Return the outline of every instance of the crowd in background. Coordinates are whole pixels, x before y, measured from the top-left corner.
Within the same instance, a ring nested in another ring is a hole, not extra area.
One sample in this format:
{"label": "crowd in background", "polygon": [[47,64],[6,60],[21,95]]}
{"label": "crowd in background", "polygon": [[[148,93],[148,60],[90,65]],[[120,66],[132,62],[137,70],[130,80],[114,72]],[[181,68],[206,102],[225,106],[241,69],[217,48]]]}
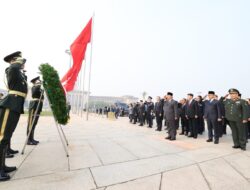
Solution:
{"label": "crowd in background", "polygon": [[96,110],[96,114],[101,115],[106,115],[104,116],[108,117],[108,113],[110,112],[115,114],[114,115],[116,119],[120,116],[122,117],[127,115],[126,110],[124,107],[121,107],[114,105],[113,106],[109,106],[111,107],[106,106],[103,108],[97,108]]}
{"label": "crowd in background", "polygon": [[233,148],[240,148],[245,151],[246,147],[246,143],[250,137],[250,99],[242,100],[241,95],[237,89],[230,89],[229,94],[224,97],[218,98],[214,91],[209,91],[207,95],[203,97],[201,96],[194,97],[192,93],[187,94],[187,97],[177,101],[173,99],[173,93],[169,92],[162,98],[158,96],[154,104],[150,95],[146,101],[140,101],[129,105],[129,119],[130,123],[137,124],[140,126],[147,124],[149,128],[152,128],[154,118],[156,121],[156,131],[162,131],[162,126],[164,125],[168,135],[166,139],[173,141],[176,140],[176,134],[178,129],[180,129],[179,135],[184,135],[190,138],[196,139],[198,136],[203,134],[205,130],[205,122],[207,123],[208,137],[207,142],[214,142],[214,144],[218,144],[221,137],[227,133],[227,126],[231,127],[234,145]]}

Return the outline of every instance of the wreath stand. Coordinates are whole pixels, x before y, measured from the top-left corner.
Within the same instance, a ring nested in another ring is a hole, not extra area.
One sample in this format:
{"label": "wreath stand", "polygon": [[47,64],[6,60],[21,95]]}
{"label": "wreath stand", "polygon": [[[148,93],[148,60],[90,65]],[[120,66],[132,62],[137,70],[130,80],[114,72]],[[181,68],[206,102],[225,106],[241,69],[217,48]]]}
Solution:
{"label": "wreath stand", "polygon": [[45,91],[46,96],[49,103],[49,106],[51,110],[52,112],[55,123],[55,125],[57,129],[60,139],[66,155],[66,157],[69,157],[69,155],[67,147],[69,144],[64,132],[62,128],[62,125],[57,122],[54,114],[52,109],[51,109],[51,105],[50,100],[49,100],[47,91],[45,90],[42,90],[42,92],[40,96],[38,104],[36,109],[35,112],[32,122],[31,129],[30,129],[28,134],[26,138],[25,144],[24,144],[21,154],[24,154],[25,149],[29,138],[31,134],[31,132],[33,128],[34,123],[38,113],[38,109],[41,103],[43,94],[44,94],[44,91]]}

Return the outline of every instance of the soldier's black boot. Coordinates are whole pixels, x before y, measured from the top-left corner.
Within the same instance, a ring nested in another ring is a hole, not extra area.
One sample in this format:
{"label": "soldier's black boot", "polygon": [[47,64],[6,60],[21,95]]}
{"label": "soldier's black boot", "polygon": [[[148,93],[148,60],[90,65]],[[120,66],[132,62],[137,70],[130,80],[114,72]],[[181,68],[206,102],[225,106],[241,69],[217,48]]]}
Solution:
{"label": "soldier's black boot", "polygon": [[33,138],[34,133],[35,132],[31,131],[28,142],[27,141],[27,145],[36,145],[39,144],[35,142]]}
{"label": "soldier's black boot", "polygon": [[33,143],[37,145],[39,142],[40,141],[35,140],[34,137],[34,130],[32,130],[31,134],[31,138],[30,138]]}
{"label": "soldier's black boot", "polygon": [[[14,167],[9,167],[5,165],[5,158],[3,161],[4,171],[5,173],[9,173],[14,171],[18,168]],[[6,156],[6,148],[5,149],[4,147],[3,152]]]}
{"label": "soldier's black boot", "polygon": [[20,151],[11,149],[11,141],[9,141],[9,144],[7,146],[7,154],[15,154],[20,153],[18,152]]}
{"label": "soldier's black boot", "polygon": [[13,158],[15,156],[13,154],[7,153],[7,150],[5,153],[5,158]]}
{"label": "soldier's black boot", "polygon": [[10,177],[4,170],[5,155],[5,152],[3,147],[1,145],[0,147],[0,181],[6,181],[10,179]]}

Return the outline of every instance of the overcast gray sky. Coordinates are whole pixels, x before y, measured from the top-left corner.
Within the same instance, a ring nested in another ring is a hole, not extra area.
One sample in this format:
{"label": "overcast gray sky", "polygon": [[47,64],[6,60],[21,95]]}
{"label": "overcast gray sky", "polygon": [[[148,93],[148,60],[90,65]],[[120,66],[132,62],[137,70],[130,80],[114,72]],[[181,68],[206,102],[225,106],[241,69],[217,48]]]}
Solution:
{"label": "overcast gray sky", "polygon": [[[38,67],[41,63],[47,62],[53,65],[58,71],[61,77],[65,74],[69,66],[69,58],[65,51],[79,34],[95,11],[91,95],[108,95],[117,96],[130,94],[140,97],[143,91],[153,96],[163,95],[168,91],[172,91],[178,99],[190,92],[204,94],[209,90],[214,90],[222,95],[231,87],[238,88],[246,98],[250,96],[248,81],[250,57],[250,0],[116,0],[102,0],[98,1],[84,0],[35,0],[9,0],[0,2],[0,21],[1,25],[0,38],[0,55],[1,59],[6,55],[20,49],[28,60],[26,66],[29,79],[37,75]],[[0,70],[0,86],[3,87],[3,75],[7,64],[1,61]],[[87,65],[89,62],[89,49],[87,55]]]}

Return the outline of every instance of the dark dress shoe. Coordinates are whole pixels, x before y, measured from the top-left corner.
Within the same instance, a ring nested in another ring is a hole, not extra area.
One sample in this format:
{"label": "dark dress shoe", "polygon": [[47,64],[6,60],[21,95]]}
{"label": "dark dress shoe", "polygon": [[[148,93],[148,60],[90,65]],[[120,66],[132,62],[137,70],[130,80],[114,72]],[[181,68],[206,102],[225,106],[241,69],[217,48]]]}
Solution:
{"label": "dark dress shoe", "polygon": [[236,145],[232,146],[232,148],[237,149],[241,147],[239,146],[234,146]]}
{"label": "dark dress shoe", "polygon": [[35,142],[33,143],[39,144],[39,141],[33,139],[32,142]]}
{"label": "dark dress shoe", "polygon": [[246,147],[241,147],[241,150],[246,151]]}
{"label": "dark dress shoe", "polygon": [[214,143],[215,144],[219,144],[219,140],[215,140]]}
{"label": "dark dress shoe", "polygon": [[2,170],[0,170],[0,181],[6,181],[10,179],[10,176]]}
{"label": "dark dress shoe", "polygon": [[15,167],[12,167],[4,166],[4,171],[5,173],[9,173],[14,171],[18,168]]}
{"label": "dark dress shoe", "polygon": [[140,124],[140,125],[137,126],[144,126]]}
{"label": "dark dress shoe", "polygon": [[197,136],[193,136],[194,139],[197,139]]}
{"label": "dark dress shoe", "polygon": [[28,141],[27,144],[28,145],[36,145],[38,144],[32,141]]}
{"label": "dark dress shoe", "polygon": [[176,138],[170,138],[170,141],[172,141],[176,140]]}
{"label": "dark dress shoe", "polygon": [[169,136],[164,139],[171,139],[171,137]]}
{"label": "dark dress shoe", "polygon": [[183,131],[182,133],[179,133],[179,135],[184,135]]}
{"label": "dark dress shoe", "polygon": [[205,142],[212,142],[214,140],[211,139],[209,139]]}
{"label": "dark dress shoe", "polygon": [[18,150],[8,149],[7,151],[7,155],[8,153],[11,154],[16,154],[20,152]]}
{"label": "dark dress shoe", "polygon": [[188,135],[189,138],[194,137],[193,135]]}

